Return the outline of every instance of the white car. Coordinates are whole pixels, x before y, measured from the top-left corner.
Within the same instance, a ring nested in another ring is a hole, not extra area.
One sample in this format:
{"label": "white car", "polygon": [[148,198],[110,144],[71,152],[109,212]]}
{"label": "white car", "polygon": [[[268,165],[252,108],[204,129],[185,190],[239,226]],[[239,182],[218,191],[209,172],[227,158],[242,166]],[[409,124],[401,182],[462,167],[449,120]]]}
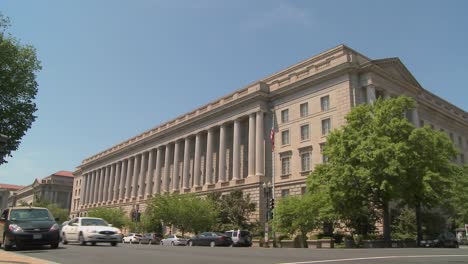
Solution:
{"label": "white car", "polygon": [[161,240],[160,244],[163,245],[180,246],[178,245],[184,246],[187,244],[188,238],[180,235],[170,235],[163,239]]}
{"label": "white car", "polygon": [[69,223],[62,228],[61,233],[63,241],[62,240],[63,244],[67,244],[69,242],[77,242],[84,246],[88,242],[94,245],[97,243],[109,243],[113,246],[117,246],[117,243],[121,242],[121,231],[117,228],[113,227],[104,220],[100,218],[84,217],[78,217],[69,221]]}
{"label": "white car", "polygon": [[140,234],[135,233],[131,233],[127,235],[128,236],[123,237],[122,242],[125,243],[136,243],[140,241],[143,236]]}

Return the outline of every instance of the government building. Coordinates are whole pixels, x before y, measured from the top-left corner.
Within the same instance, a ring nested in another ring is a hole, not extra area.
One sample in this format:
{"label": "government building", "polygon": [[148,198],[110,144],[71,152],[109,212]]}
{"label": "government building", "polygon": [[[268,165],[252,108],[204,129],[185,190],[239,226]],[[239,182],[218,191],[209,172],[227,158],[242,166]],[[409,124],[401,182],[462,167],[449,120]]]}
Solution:
{"label": "government building", "polygon": [[[83,160],[74,173],[74,185],[71,217],[86,215],[88,210],[98,207],[120,207],[129,213],[136,208],[144,211],[146,200],[156,193],[188,193],[203,195],[216,190],[225,193],[235,190],[242,190],[256,205],[257,211],[251,216],[251,220],[265,221],[268,199],[271,195],[271,184],[275,183],[274,194],[276,198],[292,195],[299,195],[305,192],[307,177],[317,164],[324,162],[326,158],[321,153],[327,134],[345,123],[345,115],[357,104],[371,103],[377,99],[406,95],[416,99],[417,108],[406,116],[417,126],[427,125],[446,133],[459,149],[458,163],[464,164],[468,155],[468,113],[423,88],[398,58],[390,58],[373,60],[345,46],[340,45],[258,81],[136,136]],[[269,138],[274,138],[273,147]]]}

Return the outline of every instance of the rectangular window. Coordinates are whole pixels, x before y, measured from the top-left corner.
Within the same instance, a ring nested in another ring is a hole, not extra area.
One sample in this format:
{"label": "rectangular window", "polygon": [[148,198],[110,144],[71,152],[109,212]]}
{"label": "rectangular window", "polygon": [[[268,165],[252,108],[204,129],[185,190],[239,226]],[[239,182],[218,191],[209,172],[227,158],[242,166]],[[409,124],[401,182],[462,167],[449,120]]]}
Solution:
{"label": "rectangular window", "polygon": [[284,130],[286,131],[282,131],[282,145],[288,145],[289,143],[289,130]]}
{"label": "rectangular window", "polygon": [[322,120],[322,135],[327,135],[330,131],[331,125],[329,117],[328,119],[326,119]]}
{"label": "rectangular window", "polygon": [[458,143],[461,149],[462,147],[463,149],[463,144],[462,137],[460,136],[458,136]]}
{"label": "rectangular window", "polygon": [[327,95],[328,96],[321,97],[320,102],[321,100],[321,110],[324,111],[328,111],[329,109],[329,96]]}
{"label": "rectangular window", "polygon": [[289,111],[290,110],[286,109],[282,111],[281,112],[281,119],[282,123],[288,122],[289,120]]}
{"label": "rectangular window", "polygon": [[305,117],[308,116],[308,103],[304,103],[300,105],[300,113],[301,117]]}
{"label": "rectangular window", "polygon": [[301,187],[301,193],[302,195],[306,194],[307,190],[306,187]]}
{"label": "rectangular window", "polygon": [[429,126],[433,129],[435,129],[435,126],[432,124]]}
{"label": "rectangular window", "polygon": [[301,128],[301,139],[302,141],[310,139],[309,138],[309,125],[302,125]]}
{"label": "rectangular window", "polygon": [[461,156],[460,154],[461,164],[465,164],[465,158],[464,154],[461,154]]}
{"label": "rectangular window", "polygon": [[285,189],[281,190],[281,197],[285,197],[289,196],[289,189]]}
{"label": "rectangular window", "polygon": [[290,173],[290,157],[288,156],[289,157],[285,157],[281,158],[281,171],[282,175],[289,175]]}
{"label": "rectangular window", "polygon": [[327,156],[323,154],[324,146],[325,148],[325,143],[321,143],[323,144],[320,144],[320,152],[322,156],[322,163],[326,163],[328,162],[328,158]]}
{"label": "rectangular window", "polygon": [[420,120],[420,127],[424,127],[425,123],[424,120]]}
{"label": "rectangular window", "polygon": [[311,152],[306,152],[301,154],[301,168],[302,172],[305,172],[310,171],[310,170]]}
{"label": "rectangular window", "polygon": [[454,136],[452,132],[450,132],[449,135],[451,141],[454,142]]}

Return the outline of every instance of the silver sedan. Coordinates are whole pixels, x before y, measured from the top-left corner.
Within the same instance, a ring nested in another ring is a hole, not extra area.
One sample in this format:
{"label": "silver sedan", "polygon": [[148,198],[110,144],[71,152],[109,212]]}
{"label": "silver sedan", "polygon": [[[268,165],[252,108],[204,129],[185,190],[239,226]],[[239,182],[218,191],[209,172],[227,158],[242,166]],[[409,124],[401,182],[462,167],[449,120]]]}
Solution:
{"label": "silver sedan", "polygon": [[165,238],[161,240],[160,244],[162,245],[181,246],[185,246],[187,243],[188,239],[185,237],[178,235],[170,235]]}

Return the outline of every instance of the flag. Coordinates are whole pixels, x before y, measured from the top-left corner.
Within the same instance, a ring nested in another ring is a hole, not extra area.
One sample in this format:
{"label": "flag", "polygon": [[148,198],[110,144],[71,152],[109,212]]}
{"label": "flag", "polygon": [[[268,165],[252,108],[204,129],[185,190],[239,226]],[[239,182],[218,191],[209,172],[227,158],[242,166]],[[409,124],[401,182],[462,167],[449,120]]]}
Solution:
{"label": "flag", "polygon": [[273,125],[270,132],[270,137],[271,149],[273,153],[274,151],[275,143],[274,145],[275,136],[274,125]]}

